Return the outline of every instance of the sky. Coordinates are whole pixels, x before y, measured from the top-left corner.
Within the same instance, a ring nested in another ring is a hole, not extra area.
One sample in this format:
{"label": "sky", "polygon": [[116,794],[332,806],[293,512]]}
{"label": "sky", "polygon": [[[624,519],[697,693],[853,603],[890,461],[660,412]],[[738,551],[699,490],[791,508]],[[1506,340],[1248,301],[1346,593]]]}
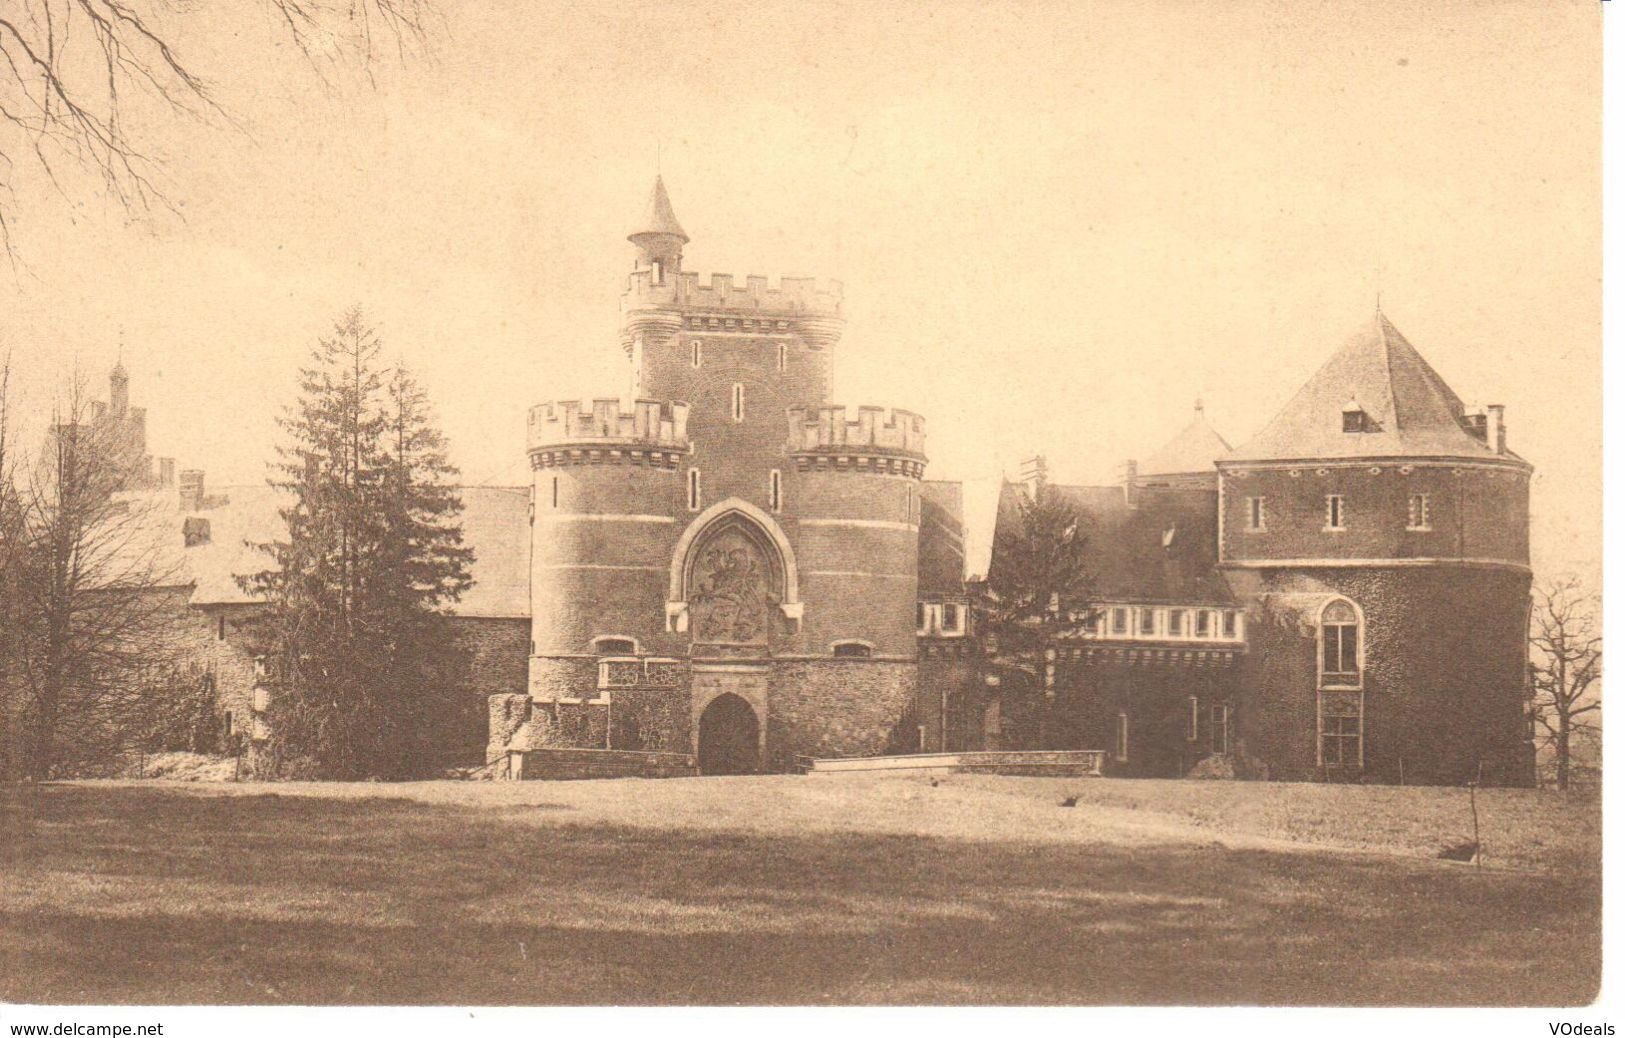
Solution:
{"label": "sky", "polygon": [[931,477],[989,486],[1040,452],[1057,482],[1108,482],[1124,459],[1147,457],[1188,422],[1195,399],[1232,444],[1245,443],[1378,305],[1468,403],[1505,403],[1511,447],[1535,464],[1533,548],[1537,572],[1601,573],[1601,48],[1599,4],[1577,0],[1512,2],[940,3],[573,4],[486,0],[447,4],[430,52],[322,87],[266,24],[216,11],[174,15],[181,41],[243,128],[157,123],[155,144],[180,215],[137,216],[16,174],[18,272],[0,275],[0,349],[10,348],[31,413],[42,416],[64,373],[75,367],[101,380],[122,349],[135,403],[149,408],[149,447],[224,484],[262,480],[305,351],[345,308],[358,302],[429,389],[467,482],[524,483],[524,410],[544,400],[614,395],[626,384],[616,305],[633,252],[625,240],[659,169],[689,236],[685,266],[702,273],[829,276],[846,284],[846,334],[835,355],[837,402],[902,406],[926,415]]}

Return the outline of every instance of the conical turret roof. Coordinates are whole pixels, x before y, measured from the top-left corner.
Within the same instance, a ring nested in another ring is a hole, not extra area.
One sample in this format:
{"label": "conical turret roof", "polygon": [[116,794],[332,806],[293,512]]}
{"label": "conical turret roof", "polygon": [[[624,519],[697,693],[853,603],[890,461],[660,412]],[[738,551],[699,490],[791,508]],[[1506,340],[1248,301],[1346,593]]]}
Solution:
{"label": "conical turret roof", "polygon": [[[1461,420],[1464,409],[1461,399],[1380,311],[1338,350],[1255,438],[1230,454],[1225,460],[1245,461],[1358,457],[1435,456],[1477,458],[1495,455],[1493,448],[1466,431]],[[1343,432],[1343,414],[1352,405],[1365,412],[1367,432]]]}
{"label": "conical turret roof", "polygon": [[1194,418],[1173,438],[1151,456],[1137,471],[1143,475],[1169,475],[1212,472],[1216,461],[1228,455],[1233,449],[1206,418],[1201,402],[1197,401]]}
{"label": "conical turret roof", "polygon": [[677,220],[661,176],[657,176],[651,191],[645,213],[634,230],[628,237],[633,240],[643,235],[668,235],[678,237],[685,243],[690,240]]}

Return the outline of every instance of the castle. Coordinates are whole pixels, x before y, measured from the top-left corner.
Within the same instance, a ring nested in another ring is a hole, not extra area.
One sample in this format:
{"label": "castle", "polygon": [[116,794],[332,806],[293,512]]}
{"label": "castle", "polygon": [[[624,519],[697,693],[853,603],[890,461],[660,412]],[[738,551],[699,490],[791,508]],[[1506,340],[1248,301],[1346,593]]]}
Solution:
{"label": "castle", "polygon": [[[464,710],[446,723],[447,761],[493,762],[517,775],[793,771],[803,759],[979,749],[1076,748],[1107,750],[1107,773],[1174,776],[1200,769],[1292,779],[1530,784],[1534,771],[1525,687],[1530,465],[1507,449],[1504,408],[1473,414],[1380,312],[1365,324],[1251,442],[1233,450],[1198,410],[1188,427],[1109,487],[1051,485],[1041,463],[1002,490],[996,523],[1016,522],[1023,496],[1060,495],[1078,511],[1095,573],[1088,619],[1050,645],[1037,674],[1002,666],[974,625],[960,484],[926,479],[925,419],[908,411],[834,404],[831,361],[843,328],[841,285],[807,278],[701,277],[682,268],[687,237],[658,178],[631,240],[635,260],[621,304],[620,344],[630,363],[633,400],[554,401],[532,408],[527,420],[528,488],[464,488],[464,541],[475,550],[474,589],[453,610],[474,662]],[[257,608],[231,577],[261,563],[244,555],[245,533],[264,541],[277,504],[263,486],[202,495],[202,472],[189,472],[177,501],[175,550],[216,678],[223,726],[255,744],[270,683],[233,632]]]}

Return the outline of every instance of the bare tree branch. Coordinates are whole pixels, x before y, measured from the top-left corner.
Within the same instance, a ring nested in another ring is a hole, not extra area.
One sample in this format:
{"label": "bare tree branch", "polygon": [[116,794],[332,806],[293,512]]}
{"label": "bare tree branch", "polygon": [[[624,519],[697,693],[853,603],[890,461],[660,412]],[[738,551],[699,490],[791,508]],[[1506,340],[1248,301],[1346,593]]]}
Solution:
{"label": "bare tree branch", "polygon": [[[73,197],[64,177],[71,170],[89,174],[106,196],[134,215],[143,216],[157,210],[180,216],[166,186],[165,157],[154,145],[164,115],[240,130],[237,119],[216,101],[214,88],[185,52],[189,29],[203,16],[169,0],[13,0],[0,7],[0,170],[0,249],[13,256],[13,218],[21,210],[14,189],[17,162],[27,157],[64,198]],[[426,51],[434,0],[258,0],[327,88],[332,69],[359,66],[371,83],[378,56],[378,38],[392,41],[398,59]]]}

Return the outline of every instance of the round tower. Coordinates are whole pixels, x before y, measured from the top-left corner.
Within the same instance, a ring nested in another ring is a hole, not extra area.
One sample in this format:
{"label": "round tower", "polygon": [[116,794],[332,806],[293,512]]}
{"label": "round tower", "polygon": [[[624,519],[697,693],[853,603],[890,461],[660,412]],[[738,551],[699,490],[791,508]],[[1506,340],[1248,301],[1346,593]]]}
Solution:
{"label": "round tower", "polygon": [[1254,603],[1249,659],[1254,694],[1245,719],[1250,752],[1269,761],[1276,777],[1451,783],[1529,784],[1534,775],[1525,708],[1526,633],[1530,580],[1528,535],[1530,464],[1507,449],[1500,408],[1473,415],[1413,347],[1380,313],[1323,367],[1258,437],[1220,462],[1220,563]]}

